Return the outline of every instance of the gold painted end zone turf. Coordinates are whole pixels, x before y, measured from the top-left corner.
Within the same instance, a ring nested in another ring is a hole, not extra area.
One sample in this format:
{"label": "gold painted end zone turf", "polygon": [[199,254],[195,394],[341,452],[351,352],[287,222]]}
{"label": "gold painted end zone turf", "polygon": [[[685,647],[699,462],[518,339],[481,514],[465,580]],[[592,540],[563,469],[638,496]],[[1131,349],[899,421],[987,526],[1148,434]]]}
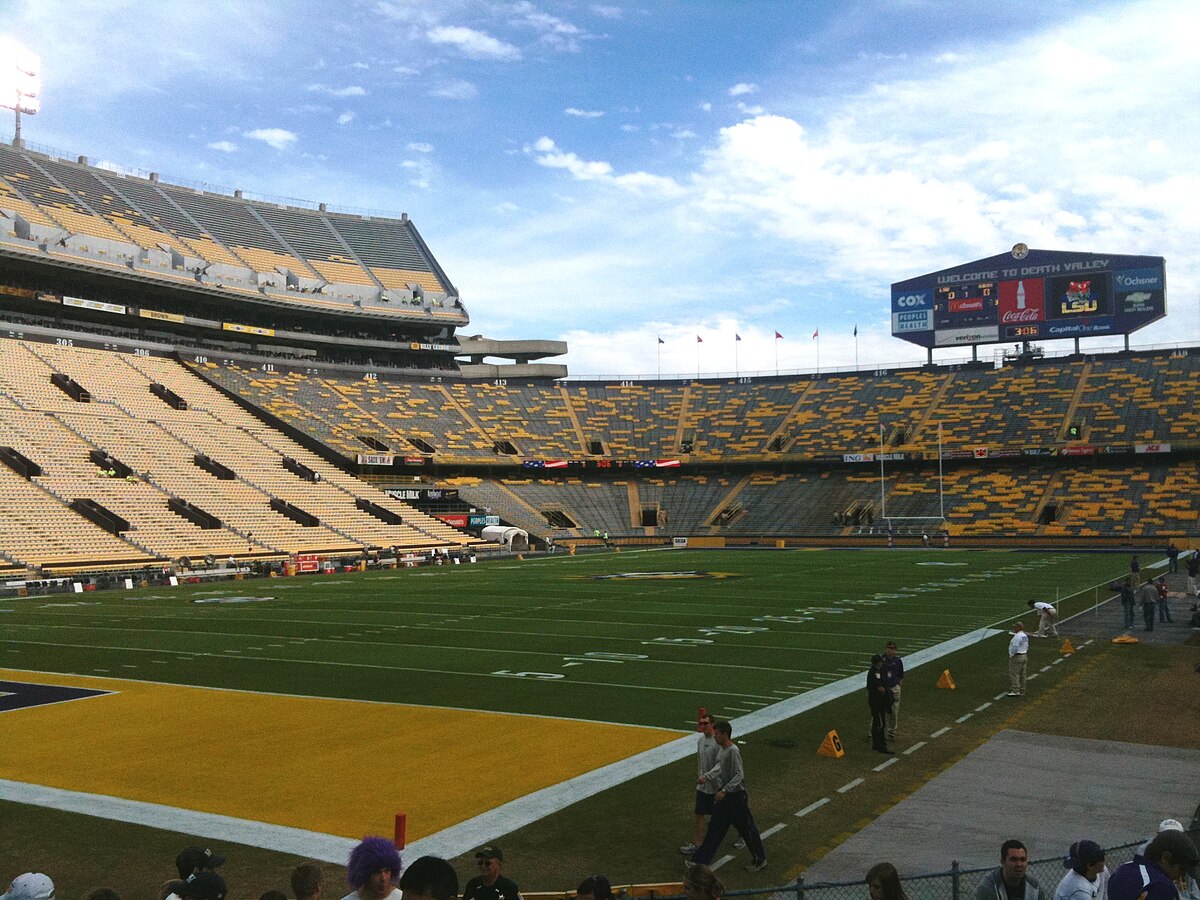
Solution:
{"label": "gold painted end zone turf", "polygon": [[524,795],[678,738],[679,734],[660,729],[373,702],[272,695],[101,678],[0,670],[1,679],[111,690],[116,694],[2,713],[5,752],[0,754],[0,778],[190,809],[355,838],[368,834],[391,835],[396,812],[407,814],[408,840],[419,839]]}

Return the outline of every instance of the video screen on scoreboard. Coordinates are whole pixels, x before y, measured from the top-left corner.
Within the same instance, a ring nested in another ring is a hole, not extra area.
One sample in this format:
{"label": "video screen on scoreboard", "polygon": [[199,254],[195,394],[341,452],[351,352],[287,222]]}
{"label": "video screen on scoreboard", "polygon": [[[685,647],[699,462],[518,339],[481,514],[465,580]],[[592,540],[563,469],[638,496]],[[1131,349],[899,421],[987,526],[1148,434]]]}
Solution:
{"label": "video screen on scoreboard", "polygon": [[1098,316],[1108,316],[1113,313],[1111,283],[1111,273],[1100,272],[1088,274],[1059,276],[1046,280],[1046,310],[1048,319],[1080,319]]}
{"label": "video screen on scoreboard", "polygon": [[934,294],[934,325],[936,329],[982,326],[996,323],[997,286],[994,281],[981,282],[938,287]]}

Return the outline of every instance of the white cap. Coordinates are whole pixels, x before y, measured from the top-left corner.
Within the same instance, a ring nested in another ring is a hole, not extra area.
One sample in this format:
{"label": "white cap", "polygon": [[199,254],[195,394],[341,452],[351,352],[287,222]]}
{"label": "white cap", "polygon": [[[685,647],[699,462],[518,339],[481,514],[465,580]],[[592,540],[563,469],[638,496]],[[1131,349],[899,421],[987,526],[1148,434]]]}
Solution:
{"label": "white cap", "polygon": [[55,895],[53,882],[47,875],[40,873],[25,873],[14,879],[8,891],[0,896],[0,900],[54,900]]}
{"label": "white cap", "polygon": [[1184,827],[1178,820],[1172,819],[1165,819],[1158,825],[1158,832],[1176,831],[1181,832],[1185,831]]}

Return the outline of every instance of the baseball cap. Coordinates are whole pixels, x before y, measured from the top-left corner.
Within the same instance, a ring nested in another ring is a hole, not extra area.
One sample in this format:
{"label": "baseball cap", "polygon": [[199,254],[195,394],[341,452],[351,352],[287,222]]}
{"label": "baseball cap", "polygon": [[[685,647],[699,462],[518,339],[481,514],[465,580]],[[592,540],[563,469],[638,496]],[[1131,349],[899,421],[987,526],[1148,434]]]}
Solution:
{"label": "baseball cap", "polygon": [[494,858],[503,861],[503,853],[500,847],[495,845],[489,845],[483,847],[474,854],[476,859],[489,859]]}
{"label": "baseball cap", "polygon": [[224,857],[216,855],[209,849],[196,846],[190,846],[181,851],[176,858],[176,863],[180,878],[185,879],[197,868],[204,869],[214,869],[222,865],[225,861]]}
{"label": "baseball cap", "polygon": [[25,873],[14,878],[10,885],[9,890],[0,896],[0,900],[54,900],[55,894],[53,881],[48,876],[42,873]]}
{"label": "baseball cap", "polygon": [[226,883],[221,876],[210,870],[204,870],[189,876],[179,889],[179,895],[183,898],[195,898],[195,900],[224,900],[227,892]]}
{"label": "baseball cap", "polygon": [[1158,832],[1173,831],[1177,831],[1181,832],[1186,831],[1184,827],[1178,820],[1172,819],[1164,819],[1158,826]]}

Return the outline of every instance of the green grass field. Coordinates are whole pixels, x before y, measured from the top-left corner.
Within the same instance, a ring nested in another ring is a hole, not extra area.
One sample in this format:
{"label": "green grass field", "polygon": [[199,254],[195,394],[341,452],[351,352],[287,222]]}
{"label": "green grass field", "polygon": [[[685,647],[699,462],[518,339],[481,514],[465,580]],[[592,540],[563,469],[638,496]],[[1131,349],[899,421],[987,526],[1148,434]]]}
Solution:
{"label": "green grass field", "polygon": [[375,573],[302,577],[1,601],[3,667],[285,693],[504,711],[686,729],[700,705],[731,719],[776,701],[865,670],[870,655],[895,638],[903,655],[1026,613],[1025,600],[1061,597],[1064,617],[1092,604],[1096,589],[1121,572],[1123,557],[956,551],[694,551],[678,550],[551,558]]}
{"label": "green grass field", "polygon": [[[906,655],[979,627],[1028,617],[1027,598],[1060,596],[1064,618],[1110,596],[1105,583],[1125,570],[1124,555],[935,551],[673,551],[565,557],[393,572],[264,580],[81,595],[0,600],[0,666],[7,668],[538,714],[689,729],[699,704],[729,717],[864,670],[868,656],[893,637]],[[770,838],[771,870],[751,876],[732,864],[720,872],[732,888],[781,884],[1004,727],[1189,748],[1197,744],[1195,700],[1180,714],[1178,686],[1191,680],[1195,647],[1119,647],[1102,638],[1057,666],[1059,641],[1034,642],[1030,670],[1045,669],[1026,703],[985,706],[1007,683],[1004,634],[962,649],[907,678],[899,748],[924,741],[924,748],[880,772],[866,742],[867,708],[857,691],[741,739],[761,828],[788,826]],[[563,889],[590,871],[605,871],[617,884],[679,878],[678,844],[688,837],[694,760],[686,759],[630,780],[525,827],[495,836],[506,849],[506,869],[527,889]],[[15,873],[30,868],[53,872],[64,896],[82,895],[99,884],[116,884],[130,900],[151,900],[187,835],[0,800],[0,861]],[[205,838],[230,857],[224,871],[236,897],[285,886],[295,856]],[[842,734],[847,756],[836,761],[814,753],[830,728]],[[725,578],[596,578],[607,574],[721,572]],[[216,740],[245,742],[248,757],[262,754],[259,735],[223,734]],[[959,689],[945,692],[933,686],[944,664],[953,670]],[[180,748],[203,749],[187,731],[187,710],[180,710]],[[403,761],[388,759],[397,776],[386,790],[406,790]],[[795,815],[824,796],[834,800],[801,820]],[[99,859],[79,864],[78,846],[95,847]],[[225,790],[220,776],[199,789],[196,796]],[[469,855],[454,860],[463,878],[474,869]],[[845,795],[836,790],[856,776],[865,783]],[[313,785],[299,780],[288,787],[301,798]],[[251,603],[212,602],[236,597],[275,598]],[[278,735],[284,744],[303,740],[303,732]]]}

